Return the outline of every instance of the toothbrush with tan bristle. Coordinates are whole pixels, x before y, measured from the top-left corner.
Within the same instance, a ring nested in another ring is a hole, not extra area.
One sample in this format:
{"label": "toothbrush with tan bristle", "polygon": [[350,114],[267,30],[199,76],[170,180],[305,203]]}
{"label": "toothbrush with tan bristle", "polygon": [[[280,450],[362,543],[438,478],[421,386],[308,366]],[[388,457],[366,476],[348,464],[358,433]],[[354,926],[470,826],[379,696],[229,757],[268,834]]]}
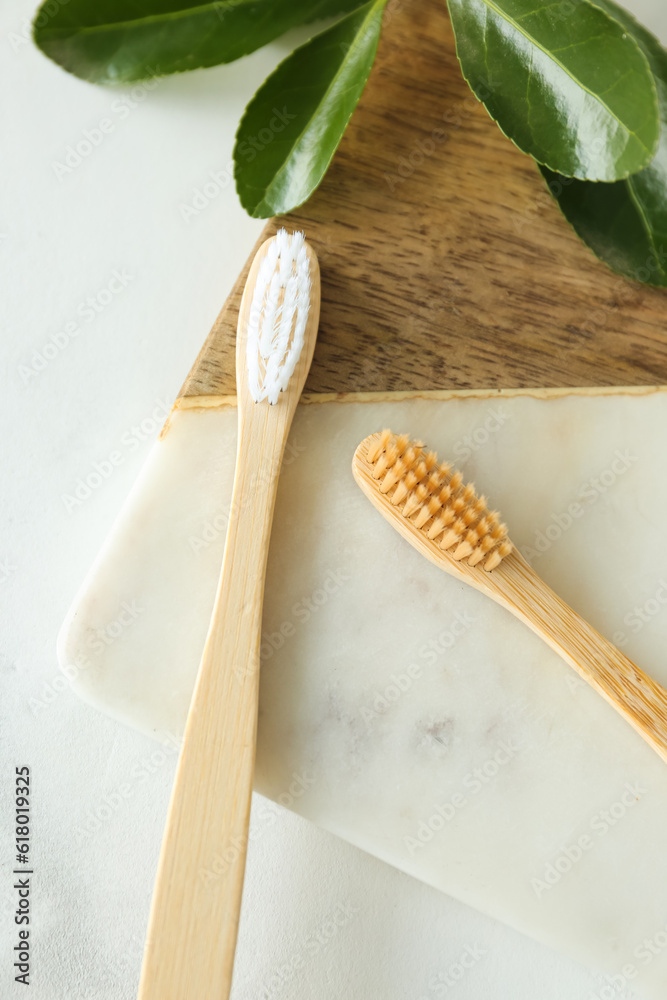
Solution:
{"label": "toothbrush with tan bristle", "polygon": [[286,440],[313,356],[319,318],[320,293],[318,260],[300,232],[290,236],[283,230],[260,247],[249,273],[239,313],[236,350],[238,433],[236,468],[223,563],[213,613],[190,708],[158,866],[139,989],[139,1000],[226,1000],[230,991],[244,873],[255,753],[259,677],[259,653],[264,582],[277,484]]}
{"label": "toothbrush with tan bristle", "polygon": [[512,544],[497,514],[488,510],[485,497],[477,497],[474,487],[447,463],[440,463],[434,452],[426,452],[422,444],[384,430],[363,440],[355,452],[352,468],[357,483],[379,512],[420,552],[447,572],[497,601],[537,633],[639,732],[649,745],[667,762],[667,692],[575,613],[542,581]]}

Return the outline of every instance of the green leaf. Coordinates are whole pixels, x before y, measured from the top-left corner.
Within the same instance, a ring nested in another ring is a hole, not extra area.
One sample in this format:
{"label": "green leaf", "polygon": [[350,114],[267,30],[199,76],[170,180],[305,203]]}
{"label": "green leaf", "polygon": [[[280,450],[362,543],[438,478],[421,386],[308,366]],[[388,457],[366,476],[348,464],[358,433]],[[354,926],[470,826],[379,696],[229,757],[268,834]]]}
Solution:
{"label": "green leaf", "polygon": [[563,174],[591,180],[615,181],[648,165],[657,146],[659,131],[656,90],[645,56],[623,26],[587,0],[448,0],[459,58],[466,81],[507,136],[539,162]]}
{"label": "green leaf", "polygon": [[361,0],[181,0],[46,0],[36,15],[33,28],[35,42],[44,53],[69,72],[92,82],[110,84],[131,82],[166,74],[231,62],[261,47],[295,26],[353,10],[361,6]]}
{"label": "green leaf", "polygon": [[564,177],[542,168],[543,173],[563,213],[578,234],[600,258],[614,270],[630,278],[648,284],[667,287],[667,54],[656,39],[624,10],[608,0],[597,0],[604,9],[615,16],[639,43],[646,55],[656,80],[662,126],[662,132],[658,151],[650,166],[626,179],[612,184],[598,184]]}
{"label": "green leaf", "polygon": [[305,201],[322,180],[366,83],[376,54],[385,0],[373,0],[293,52],[265,81],[247,107],[237,132],[234,154],[236,187],[242,204],[251,216],[265,217],[290,211]]}

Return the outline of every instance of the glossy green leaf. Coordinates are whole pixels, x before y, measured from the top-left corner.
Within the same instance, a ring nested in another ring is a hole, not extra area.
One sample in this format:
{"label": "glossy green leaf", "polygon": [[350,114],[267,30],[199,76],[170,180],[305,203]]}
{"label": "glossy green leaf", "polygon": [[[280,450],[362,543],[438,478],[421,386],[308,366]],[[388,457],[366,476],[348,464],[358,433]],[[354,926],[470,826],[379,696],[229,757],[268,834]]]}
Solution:
{"label": "glossy green leaf", "polygon": [[647,60],[633,37],[613,18],[586,0],[448,0],[459,58],[466,81],[502,129],[520,149],[555,171],[584,179],[615,181],[648,165],[658,144],[659,128],[656,91]]}
{"label": "glossy green leaf", "polygon": [[662,132],[658,151],[649,167],[627,179],[611,184],[601,184],[564,177],[542,168],[543,173],[563,213],[578,234],[600,258],[616,271],[630,278],[645,283],[667,287],[667,54],[658,41],[626,12],[608,0],[597,0],[604,8],[617,17],[643,48],[656,80],[662,125]]}
{"label": "glossy green leaf", "polygon": [[263,218],[289,211],[304,202],[320,182],[326,171],[364,88],[376,54],[385,0],[373,0],[293,52],[265,81],[247,107],[238,129],[234,151],[236,185],[241,202],[250,215]]}
{"label": "glossy green leaf", "polygon": [[346,14],[362,5],[362,0],[169,0],[46,0],[36,15],[33,27],[35,42],[48,57],[73,74],[95,83],[127,83],[166,74],[231,62],[261,47],[293,27],[338,14]]}

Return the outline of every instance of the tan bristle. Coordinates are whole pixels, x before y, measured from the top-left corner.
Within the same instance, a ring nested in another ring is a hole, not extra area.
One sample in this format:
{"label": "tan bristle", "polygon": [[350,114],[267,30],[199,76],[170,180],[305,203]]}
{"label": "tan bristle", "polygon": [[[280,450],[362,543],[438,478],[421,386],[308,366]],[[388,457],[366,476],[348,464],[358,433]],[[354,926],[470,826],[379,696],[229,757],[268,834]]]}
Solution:
{"label": "tan bristle", "polygon": [[418,455],[417,451],[413,447],[409,447],[404,453],[402,457],[405,463],[407,468],[414,469],[417,461]]}
{"label": "tan bristle", "polygon": [[441,516],[436,518],[426,532],[427,538],[435,540],[442,532],[446,526],[444,517]]}
{"label": "tan bristle", "polygon": [[382,477],[388,466],[387,461],[387,457],[385,453],[381,453],[377,460],[375,462],[372,467],[372,472],[373,476],[376,480],[382,478]]}
{"label": "tan bristle", "polygon": [[474,550],[468,559],[468,565],[473,566],[473,567],[479,563],[484,558],[485,554],[479,546],[474,549]]}
{"label": "tan bristle", "polygon": [[403,479],[397,486],[391,498],[391,503],[395,506],[399,505],[406,497],[409,491],[406,485],[405,479]]}
{"label": "tan bristle", "polygon": [[383,493],[388,493],[404,475],[406,471],[405,466],[402,460],[398,459],[394,465],[389,469],[384,478],[380,487],[380,491]]}
{"label": "tan bristle", "polygon": [[469,557],[474,552],[473,547],[467,540],[463,540],[452,554],[454,559],[458,561]]}
{"label": "tan bristle", "polygon": [[501,523],[498,514],[488,510],[485,497],[476,495],[473,483],[464,484],[462,474],[445,462],[439,463],[435,451],[425,452],[423,444],[410,439],[407,435],[395,436],[386,430],[368,440],[366,458],[378,489],[406,519],[452,559],[488,571],[495,569],[512,550],[505,525]]}
{"label": "tan bristle", "polygon": [[401,480],[397,487],[391,500],[392,504],[398,504],[403,502],[408,494],[414,489],[417,484],[417,478],[413,472],[409,472]]}
{"label": "tan bristle", "polygon": [[466,529],[465,525],[461,520],[456,520],[440,541],[440,547],[445,550],[459,544]]}
{"label": "tan bristle", "polygon": [[405,502],[405,506],[403,509],[403,514],[408,517],[421,507],[428,497],[428,490],[424,483],[420,483],[413,491]]}
{"label": "tan bristle", "polygon": [[428,503],[425,503],[420,509],[417,515],[414,519],[414,523],[416,527],[421,528],[425,525],[427,521],[433,517],[430,508],[431,501],[429,499]]}
{"label": "tan bristle", "polygon": [[402,511],[403,515],[407,518],[418,509],[419,505],[420,505],[416,490],[409,494]]}
{"label": "tan bristle", "polygon": [[388,493],[396,484],[399,477],[397,476],[394,468],[389,470],[384,477],[380,485],[380,492],[384,494]]}
{"label": "tan bristle", "polygon": [[440,510],[442,505],[438,496],[432,495],[429,500],[427,505],[429,514],[429,516],[434,517],[438,514]]}
{"label": "tan bristle", "polygon": [[452,506],[458,517],[466,508],[466,503],[462,496],[456,496],[452,502]]}
{"label": "tan bristle", "polygon": [[395,463],[399,456],[399,451],[395,444],[387,448],[385,452],[388,467],[391,467]]}
{"label": "tan bristle", "polygon": [[419,481],[423,480],[427,476],[428,470],[425,462],[422,459],[417,465],[414,471],[416,476]]}
{"label": "tan bristle", "polygon": [[487,534],[487,528],[484,517],[483,519],[474,524],[472,529],[471,534],[475,536],[475,544],[479,544],[479,543]]}
{"label": "tan bristle", "polygon": [[368,448],[367,459],[369,465],[373,465],[381,452],[382,448],[379,438],[371,441]]}
{"label": "tan bristle", "polygon": [[431,518],[436,516],[440,511],[441,506],[440,502],[436,496],[431,495],[426,502],[415,519],[415,526],[418,528],[422,528]]}
{"label": "tan bristle", "polygon": [[417,484],[417,479],[413,472],[409,471],[401,480],[398,484],[394,493],[391,498],[392,504],[397,505],[402,502],[406,497],[414,488]]}
{"label": "tan bristle", "polygon": [[487,559],[484,564],[484,570],[491,571],[499,565],[502,560],[499,549],[496,549]]}

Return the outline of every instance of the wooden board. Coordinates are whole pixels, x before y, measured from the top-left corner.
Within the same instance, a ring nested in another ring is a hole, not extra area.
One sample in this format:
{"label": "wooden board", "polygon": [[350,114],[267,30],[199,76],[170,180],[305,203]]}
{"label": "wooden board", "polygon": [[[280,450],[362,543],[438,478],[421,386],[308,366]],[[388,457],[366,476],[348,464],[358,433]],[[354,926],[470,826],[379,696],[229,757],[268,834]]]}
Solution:
{"label": "wooden board", "polygon": [[[322,185],[306,205],[293,214],[268,222],[262,240],[280,225],[304,229],[320,260],[323,288],[320,332],[307,392],[496,387],[643,385],[667,383],[667,339],[664,335],[666,293],[615,276],[577,238],[548,193],[533,161],[516,150],[472,95],[461,75],[444,0],[389,0],[378,57],[365,92]],[[248,261],[182,390],[183,397],[234,393],[234,342],[237,314]]]}

